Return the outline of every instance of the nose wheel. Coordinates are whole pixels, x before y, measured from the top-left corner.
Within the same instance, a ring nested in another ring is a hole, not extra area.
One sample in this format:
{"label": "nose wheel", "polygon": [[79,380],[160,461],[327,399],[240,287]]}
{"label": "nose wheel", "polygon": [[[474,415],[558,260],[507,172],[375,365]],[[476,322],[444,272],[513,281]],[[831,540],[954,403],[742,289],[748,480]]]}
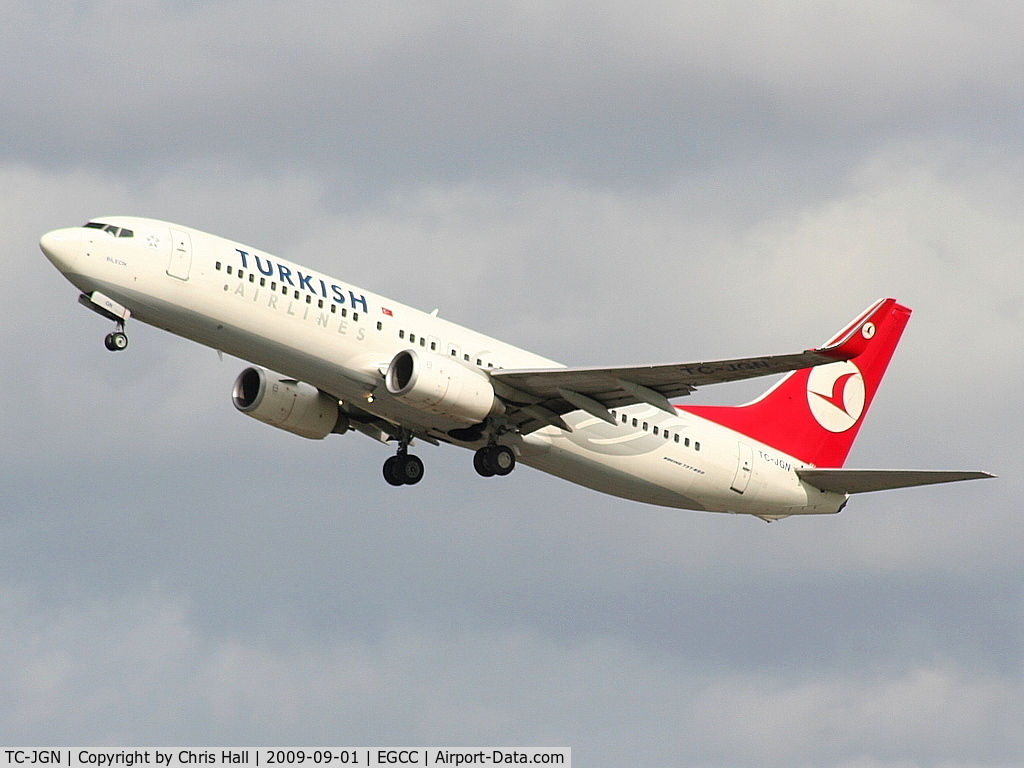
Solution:
{"label": "nose wheel", "polygon": [[107,335],[104,342],[106,349],[113,352],[122,351],[128,346],[128,338],[126,334],[123,330],[118,330]]}
{"label": "nose wheel", "polygon": [[123,319],[116,319],[116,330],[105,337],[104,343],[107,350],[115,352],[124,350],[128,345],[128,337],[124,330],[125,326]]}

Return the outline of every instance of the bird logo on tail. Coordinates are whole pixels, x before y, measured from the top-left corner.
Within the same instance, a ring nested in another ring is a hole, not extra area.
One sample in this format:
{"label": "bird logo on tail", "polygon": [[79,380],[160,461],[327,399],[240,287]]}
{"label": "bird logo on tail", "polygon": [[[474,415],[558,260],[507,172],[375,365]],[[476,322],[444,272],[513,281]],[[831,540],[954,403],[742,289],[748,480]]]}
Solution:
{"label": "bird logo on tail", "polygon": [[811,369],[807,383],[807,399],[811,412],[818,424],[830,432],[836,433],[845,432],[855,425],[863,413],[866,400],[866,393],[864,379],[858,367],[851,361],[844,361]]}

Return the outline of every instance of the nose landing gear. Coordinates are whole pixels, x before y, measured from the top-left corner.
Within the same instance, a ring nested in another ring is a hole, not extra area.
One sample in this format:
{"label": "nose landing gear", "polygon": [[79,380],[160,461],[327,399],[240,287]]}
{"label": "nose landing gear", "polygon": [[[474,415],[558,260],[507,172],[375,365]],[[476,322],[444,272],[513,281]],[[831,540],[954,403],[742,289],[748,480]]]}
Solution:
{"label": "nose landing gear", "polygon": [[107,350],[114,352],[124,350],[128,345],[128,338],[123,329],[123,323],[118,323],[118,329],[105,337],[104,343]]}
{"label": "nose landing gear", "polygon": [[131,315],[130,310],[113,300],[98,291],[94,291],[90,294],[81,294],[78,299],[79,303],[107,319],[113,321],[116,325],[115,331],[107,335],[104,342],[106,349],[113,352],[124,350],[128,345],[128,338],[125,332],[125,323]]}

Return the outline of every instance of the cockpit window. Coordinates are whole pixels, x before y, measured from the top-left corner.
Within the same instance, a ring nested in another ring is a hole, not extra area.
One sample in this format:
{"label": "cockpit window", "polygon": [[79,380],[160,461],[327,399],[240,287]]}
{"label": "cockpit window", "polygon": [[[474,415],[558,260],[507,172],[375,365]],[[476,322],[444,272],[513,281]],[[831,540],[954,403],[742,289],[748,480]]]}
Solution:
{"label": "cockpit window", "polygon": [[96,221],[90,221],[83,226],[89,228],[99,229],[109,233],[114,237],[132,238],[134,234],[132,230]]}

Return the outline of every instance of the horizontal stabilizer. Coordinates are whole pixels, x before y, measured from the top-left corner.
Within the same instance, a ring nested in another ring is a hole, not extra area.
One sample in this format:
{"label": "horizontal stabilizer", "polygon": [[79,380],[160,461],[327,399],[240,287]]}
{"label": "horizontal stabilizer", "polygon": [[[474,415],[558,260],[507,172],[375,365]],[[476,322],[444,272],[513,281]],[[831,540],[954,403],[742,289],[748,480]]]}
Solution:
{"label": "horizontal stabilizer", "polygon": [[820,490],[851,494],[960,481],[996,477],[988,472],[969,471],[895,470],[879,469],[806,468],[796,470],[801,479]]}

